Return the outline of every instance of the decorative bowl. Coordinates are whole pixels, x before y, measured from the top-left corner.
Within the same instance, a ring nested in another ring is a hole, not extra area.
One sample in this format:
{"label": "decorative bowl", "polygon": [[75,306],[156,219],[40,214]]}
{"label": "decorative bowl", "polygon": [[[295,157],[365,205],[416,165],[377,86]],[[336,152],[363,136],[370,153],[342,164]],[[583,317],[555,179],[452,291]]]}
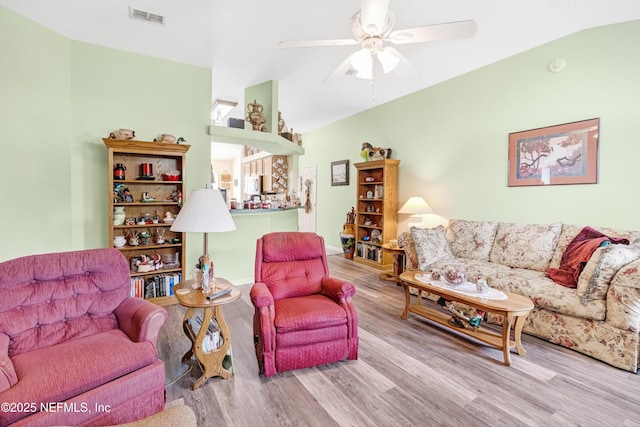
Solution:
{"label": "decorative bowl", "polygon": [[448,265],[444,268],[443,273],[443,277],[446,282],[452,285],[456,285],[465,283],[467,274],[466,269],[463,265],[453,264],[452,265]]}

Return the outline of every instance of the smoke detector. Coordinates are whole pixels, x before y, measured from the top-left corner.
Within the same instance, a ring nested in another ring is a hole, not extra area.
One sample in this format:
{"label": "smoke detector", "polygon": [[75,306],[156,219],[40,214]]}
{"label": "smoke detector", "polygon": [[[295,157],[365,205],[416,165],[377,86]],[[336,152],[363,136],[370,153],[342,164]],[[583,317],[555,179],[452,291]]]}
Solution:
{"label": "smoke detector", "polygon": [[132,19],[137,19],[158,24],[164,25],[165,21],[165,17],[164,16],[129,7],[129,17]]}

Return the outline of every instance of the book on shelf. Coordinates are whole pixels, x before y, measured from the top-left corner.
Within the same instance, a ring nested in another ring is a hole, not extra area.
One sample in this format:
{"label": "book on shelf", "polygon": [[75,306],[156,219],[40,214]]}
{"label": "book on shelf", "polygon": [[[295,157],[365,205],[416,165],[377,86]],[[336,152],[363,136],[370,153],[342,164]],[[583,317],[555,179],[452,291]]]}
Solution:
{"label": "book on shelf", "polygon": [[[220,329],[218,323],[212,318],[208,326],[202,345],[202,349],[205,353],[209,353],[220,348],[223,343],[223,338],[220,333]],[[189,320],[189,324],[195,335],[198,335],[203,323],[203,315],[201,314],[191,317]]]}
{"label": "book on shelf", "polygon": [[137,298],[143,298],[148,299],[174,295],[173,288],[176,284],[180,283],[182,278],[181,273],[177,273],[167,273],[150,276],[137,276],[131,278],[131,290],[130,295]]}

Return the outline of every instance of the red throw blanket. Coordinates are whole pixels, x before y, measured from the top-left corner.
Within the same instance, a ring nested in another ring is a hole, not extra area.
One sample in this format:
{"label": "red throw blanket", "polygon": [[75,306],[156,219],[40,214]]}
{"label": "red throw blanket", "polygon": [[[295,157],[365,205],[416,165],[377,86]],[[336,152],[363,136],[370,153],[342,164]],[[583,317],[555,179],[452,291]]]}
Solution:
{"label": "red throw blanket", "polygon": [[622,238],[614,238],[607,236],[588,226],[580,231],[567,247],[563,254],[559,268],[550,268],[546,270],[547,275],[555,282],[563,286],[570,288],[577,288],[577,284],[578,278],[584,267],[591,257],[594,251],[606,241],[615,244],[629,244],[628,239]]}

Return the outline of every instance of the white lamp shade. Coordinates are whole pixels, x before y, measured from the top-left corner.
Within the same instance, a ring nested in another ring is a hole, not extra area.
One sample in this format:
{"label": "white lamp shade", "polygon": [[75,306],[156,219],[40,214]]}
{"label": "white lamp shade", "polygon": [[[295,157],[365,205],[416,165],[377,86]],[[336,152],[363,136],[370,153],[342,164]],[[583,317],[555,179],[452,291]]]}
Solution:
{"label": "white lamp shade", "polygon": [[415,215],[433,213],[433,210],[422,197],[416,197],[411,197],[400,209],[397,213],[406,214],[410,214]]}
{"label": "white lamp shade", "polygon": [[218,189],[197,189],[192,191],[173,223],[170,229],[171,231],[186,232],[223,232],[236,230],[236,226],[221,194]]}

